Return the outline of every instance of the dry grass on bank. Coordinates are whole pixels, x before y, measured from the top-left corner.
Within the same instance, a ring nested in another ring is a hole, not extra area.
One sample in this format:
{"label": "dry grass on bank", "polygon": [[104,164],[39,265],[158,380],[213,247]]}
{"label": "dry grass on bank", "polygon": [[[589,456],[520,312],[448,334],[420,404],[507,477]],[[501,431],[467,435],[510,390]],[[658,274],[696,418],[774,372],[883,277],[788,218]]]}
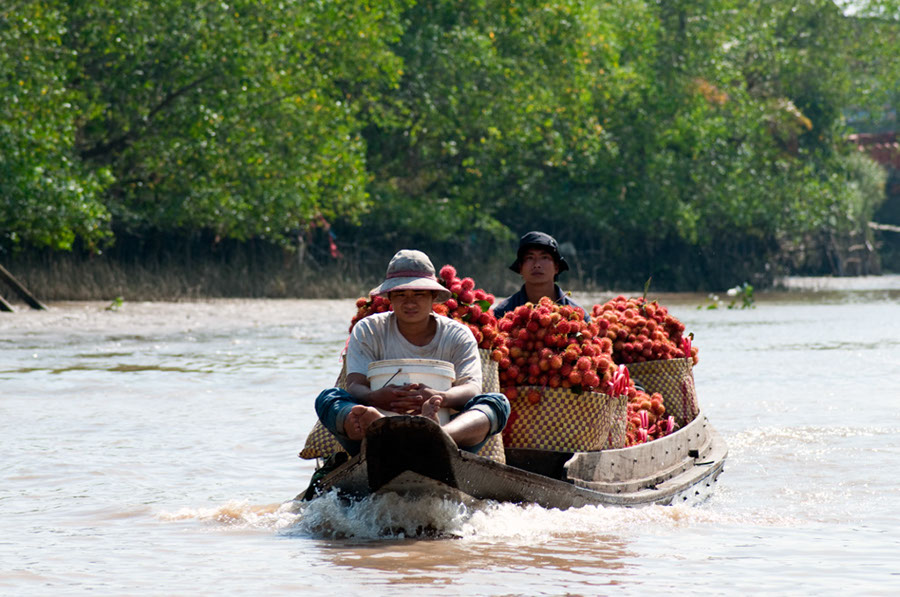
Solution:
{"label": "dry grass on bank", "polygon": [[[382,280],[387,261],[380,263],[380,258],[369,258],[370,262],[379,261],[377,265],[366,265],[363,261],[346,258],[324,264],[313,261],[281,260],[267,259],[253,263],[245,262],[228,264],[212,260],[194,260],[189,264],[172,261],[161,263],[125,263],[104,257],[82,257],[66,254],[55,254],[51,256],[7,258],[4,266],[41,301],[78,300],[112,301],[119,297],[129,301],[171,301],[216,298],[355,298],[363,295]],[[483,260],[470,266],[454,263],[461,275],[473,277],[479,286],[499,296],[507,296],[518,289],[522,279],[507,270],[506,260],[496,259]],[[0,295],[13,302],[18,301],[13,291],[0,281]],[[566,288],[574,290],[573,277],[567,275]],[[436,268],[440,268],[446,261],[435,261]]]}
{"label": "dry grass on bank", "polygon": [[[361,274],[322,268],[293,266],[289,268],[239,266],[210,262],[195,262],[189,266],[173,263],[148,265],[140,264],[126,264],[104,259],[80,259],[65,256],[41,261],[13,262],[7,267],[20,282],[42,300],[112,300],[119,297],[129,300],[156,301],[190,300],[208,298],[341,298],[354,296],[366,285]],[[6,288],[0,288],[0,293],[11,296]]]}

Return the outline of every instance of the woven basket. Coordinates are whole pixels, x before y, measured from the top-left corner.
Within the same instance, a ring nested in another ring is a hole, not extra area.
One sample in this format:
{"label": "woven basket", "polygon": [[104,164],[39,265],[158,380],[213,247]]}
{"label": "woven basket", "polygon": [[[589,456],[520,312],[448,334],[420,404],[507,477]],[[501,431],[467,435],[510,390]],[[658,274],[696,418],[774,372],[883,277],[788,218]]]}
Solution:
{"label": "woven basket", "polygon": [[[626,396],[612,397],[605,394],[587,392],[578,394],[563,388],[545,388],[525,386],[518,388],[518,396],[511,401],[512,413],[503,437],[506,448],[519,448],[566,452],[593,451],[624,447],[626,422]],[[541,400],[534,405],[525,398],[532,389],[541,393]]]}
{"label": "woven basket", "polygon": [[658,392],[662,395],[666,413],[673,416],[678,426],[682,427],[691,422],[699,413],[699,406],[696,389],[692,372],[692,360],[688,358],[651,361],[627,364],[626,366],[633,381],[650,393]]}
{"label": "woven basket", "polygon": [[[304,447],[299,456],[304,459],[327,458],[333,454],[344,450],[335,437],[317,420],[307,438]],[[484,392],[499,392],[499,375],[497,363],[490,358],[490,351],[486,349],[478,349],[481,360]],[[496,434],[490,438],[477,453],[477,455],[502,463],[506,462],[502,436]],[[345,387],[346,377],[346,366],[344,365],[334,387]]]}

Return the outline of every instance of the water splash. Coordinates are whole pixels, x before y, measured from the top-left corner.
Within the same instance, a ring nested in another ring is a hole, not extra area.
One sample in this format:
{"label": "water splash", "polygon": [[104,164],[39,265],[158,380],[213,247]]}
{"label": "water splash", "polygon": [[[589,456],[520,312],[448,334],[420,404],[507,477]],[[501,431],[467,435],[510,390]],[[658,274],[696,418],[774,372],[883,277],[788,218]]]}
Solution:
{"label": "water splash", "polygon": [[738,515],[689,506],[649,506],[634,508],[588,506],[566,510],[549,509],[533,504],[526,505],[479,501],[465,504],[441,498],[405,498],[395,494],[375,495],[356,501],[348,501],[331,492],[309,502],[297,503],[295,523],[280,530],[283,535],[343,540],[347,539],[368,541],[415,538],[456,539],[493,543],[532,545],[551,540],[584,536],[606,535],[629,536],[642,529],[654,529],[664,532],[699,524],[719,525],[737,523]]}
{"label": "water splash", "polygon": [[297,509],[294,503],[290,502],[276,504],[260,505],[251,504],[247,501],[231,501],[223,505],[209,508],[182,508],[174,512],[162,512],[156,515],[158,519],[166,521],[173,521],[196,520],[208,523],[215,527],[220,527],[232,529],[277,531],[295,524],[298,518]]}
{"label": "water splash", "polygon": [[412,537],[458,537],[464,524],[472,515],[471,507],[461,503],[436,497],[430,498],[407,499],[395,494],[374,495],[358,501],[348,501],[340,497],[334,492],[330,492],[310,502],[299,504],[300,517],[296,525],[285,530],[285,534],[335,539],[400,539]]}

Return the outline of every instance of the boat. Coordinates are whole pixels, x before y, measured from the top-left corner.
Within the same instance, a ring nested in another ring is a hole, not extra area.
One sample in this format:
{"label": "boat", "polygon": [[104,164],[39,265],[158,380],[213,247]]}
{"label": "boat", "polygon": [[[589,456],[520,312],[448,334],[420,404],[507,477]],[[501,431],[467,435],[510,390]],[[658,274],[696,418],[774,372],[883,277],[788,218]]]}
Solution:
{"label": "boat", "polygon": [[631,447],[585,452],[561,452],[515,448],[505,448],[506,464],[461,450],[437,423],[425,417],[403,415],[380,418],[370,426],[358,454],[351,457],[342,452],[334,455],[314,474],[309,487],[295,500],[310,500],[333,490],[350,500],[388,493],[411,497],[436,496],[467,503],[489,500],[506,503],[533,504],[562,510],[590,505],[634,507],[648,505],[698,504],[709,497],[723,468],[727,453],[727,445],[701,412],[683,427],[664,437]]}

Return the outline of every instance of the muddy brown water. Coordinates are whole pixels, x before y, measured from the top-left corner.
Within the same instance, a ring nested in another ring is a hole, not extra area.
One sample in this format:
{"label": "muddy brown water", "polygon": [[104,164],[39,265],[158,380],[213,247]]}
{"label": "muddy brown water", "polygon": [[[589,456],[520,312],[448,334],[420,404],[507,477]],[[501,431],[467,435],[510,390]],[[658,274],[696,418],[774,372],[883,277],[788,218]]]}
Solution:
{"label": "muddy brown water", "polygon": [[[348,507],[331,498],[300,507],[288,501],[306,486],[314,464],[296,457],[315,418],[311,404],[318,391],[334,382],[354,301],[272,300],[124,304],[114,312],[104,303],[51,303],[48,312],[23,310],[0,317],[0,595],[196,595],[201,594],[486,595],[791,594],[897,594],[900,583],[900,277],[849,280],[793,280],[787,292],[757,294],[754,310],[698,309],[711,303],[707,295],[667,294],[658,298],[694,332],[701,359],[695,373],[701,407],[729,445],[729,457],[712,499],[696,507],[584,508],[562,512],[531,506],[485,504],[474,509],[436,501],[411,502],[388,498]],[[583,304],[606,301],[611,294],[575,297]],[[410,537],[423,527],[436,530],[438,536]]]}

